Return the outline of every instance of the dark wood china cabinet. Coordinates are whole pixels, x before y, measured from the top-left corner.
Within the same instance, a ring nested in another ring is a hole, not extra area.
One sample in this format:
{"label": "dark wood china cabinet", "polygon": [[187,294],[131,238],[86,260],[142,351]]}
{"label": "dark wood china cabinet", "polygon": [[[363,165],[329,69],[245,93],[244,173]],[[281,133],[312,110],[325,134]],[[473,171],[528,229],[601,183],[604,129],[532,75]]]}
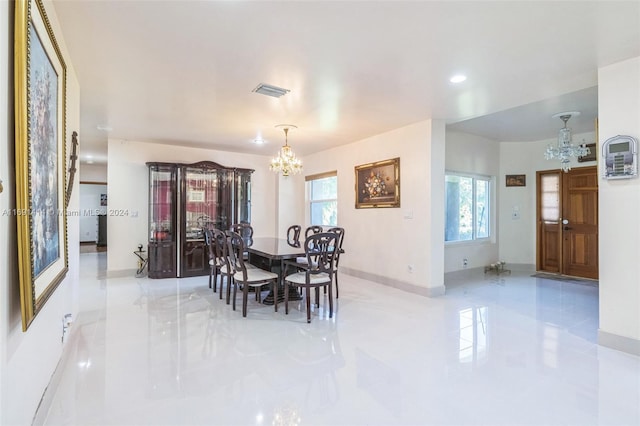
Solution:
{"label": "dark wood china cabinet", "polygon": [[205,161],[191,164],[148,162],[149,171],[149,278],[183,277],[209,275],[208,255],[203,229],[208,226],[227,231],[233,223],[250,222],[251,208],[251,175],[254,170],[228,167],[210,161]]}

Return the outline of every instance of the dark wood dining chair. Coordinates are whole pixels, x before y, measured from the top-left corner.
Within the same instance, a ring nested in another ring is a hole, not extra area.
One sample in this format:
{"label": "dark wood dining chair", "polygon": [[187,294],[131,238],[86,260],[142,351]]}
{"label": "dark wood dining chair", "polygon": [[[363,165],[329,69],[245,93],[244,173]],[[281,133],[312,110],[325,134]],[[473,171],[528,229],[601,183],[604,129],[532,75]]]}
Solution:
{"label": "dark wood dining chair", "polygon": [[[318,234],[323,232],[323,227],[318,225],[314,225],[307,227],[305,230],[305,239],[309,237],[311,235]],[[308,262],[307,261],[306,257],[301,256],[301,257],[296,258],[296,262],[304,265]]]}
{"label": "dark wood dining chair", "polygon": [[318,225],[314,225],[307,227],[305,230],[305,238],[309,237],[310,235],[315,234],[322,233],[323,231],[323,227]]}
{"label": "dark wood dining chair", "polygon": [[300,242],[301,226],[299,225],[293,225],[288,228],[287,233],[287,240],[288,244],[294,247],[300,247]]}
{"label": "dark wood dining chair", "polygon": [[306,264],[304,265],[298,262],[288,261],[284,262],[285,272],[288,265],[295,268],[299,271],[285,276],[284,280],[285,294],[285,313],[288,314],[289,284],[305,289],[306,308],[307,316],[307,323],[311,323],[311,295],[310,288],[316,288],[315,294],[316,298],[315,304],[319,309],[319,287],[328,288],[329,319],[333,317],[332,283],[335,272],[334,266],[335,258],[333,254],[337,249],[338,235],[334,232],[324,233],[314,234],[306,238],[304,244],[305,250]]}
{"label": "dark wood dining chair", "polygon": [[336,299],[339,298],[338,274],[339,262],[341,254],[344,253],[342,246],[343,243],[345,230],[341,227],[333,227],[326,231],[329,232],[333,232],[338,235],[337,248],[334,254],[335,258],[334,264],[335,272],[334,276],[336,289]]}
{"label": "dark wood dining chair", "polygon": [[230,263],[228,253],[227,235],[222,231],[217,229],[212,229],[213,239],[213,245],[215,252],[215,267],[212,267],[212,272],[216,272],[213,278],[214,283],[213,286],[214,293],[216,290],[217,275],[220,283],[219,290],[219,298],[222,299],[222,293],[223,285],[226,276],[227,293],[226,302],[228,305],[230,302],[230,291],[232,284],[233,277],[232,276]]}
{"label": "dark wood dining chair", "polygon": [[254,232],[253,228],[251,224],[247,222],[239,222],[241,223],[232,224],[229,230],[238,233],[243,238],[245,243],[245,247],[251,246],[253,242],[253,238]]}
{"label": "dark wood dining chair", "polygon": [[[243,254],[245,251],[245,243],[243,237],[238,233],[229,230],[228,235],[228,248],[229,258],[233,280],[233,310],[236,310],[236,298],[238,286],[242,285],[243,300],[242,313],[243,317],[247,317],[248,291],[249,287],[253,287],[256,293],[256,298],[260,303],[260,288],[267,283],[272,285],[274,295],[278,294],[278,274],[263,270],[259,268],[248,267],[243,258]],[[277,296],[274,299],[274,308],[277,313]]]}
{"label": "dark wood dining chair", "polygon": [[[254,232],[253,228],[250,223],[246,222],[239,222],[241,223],[231,224],[230,231],[238,233],[244,240],[245,248],[251,246],[253,243],[253,236]],[[243,259],[247,261],[249,260],[249,254],[246,250],[243,254]]]}
{"label": "dark wood dining chair", "polygon": [[215,243],[213,235],[213,229],[204,229],[205,244],[207,248],[208,258],[208,263],[210,267],[209,282],[209,288],[213,288],[213,292],[216,292],[216,287],[214,283],[214,279],[217,278],[218,268],[218,264],[216,254],[216,250]]}

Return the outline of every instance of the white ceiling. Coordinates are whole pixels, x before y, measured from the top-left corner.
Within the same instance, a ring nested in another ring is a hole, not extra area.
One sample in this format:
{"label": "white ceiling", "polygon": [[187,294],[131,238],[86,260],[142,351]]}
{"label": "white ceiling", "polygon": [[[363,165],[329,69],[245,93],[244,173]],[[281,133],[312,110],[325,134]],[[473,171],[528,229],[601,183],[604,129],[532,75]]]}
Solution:
{"label": "white ceiling", "polygon": [[[581,116],[568,122],[575,132],[592,131],[597,109],[597,68],[640,55],[640,1],[500,1],[492,2],[478,1],[199,1],[177,0],[147,1],[53,1],[81,88],[81,161],[89,154],[105,162],[107,137],[272,155],[284,141],[284,134],[273,126],[286,122],[300,127],[289,134],[289,142],[299,156],[351,142],[429,118],[442,119],[455,124],[450,128],[500,140],[537,140],[554,137],[563,123],[550,115],[567,110],[581,110]],[[260,82],[287,88],[292,91],[279,99],[251,93]],[[469,78],[456,86],[447,80],[455,73],[465,73]],[[260,136],[268,142],[260,147],[250,142]],[[110,133],[96,128],[110,126]]]}

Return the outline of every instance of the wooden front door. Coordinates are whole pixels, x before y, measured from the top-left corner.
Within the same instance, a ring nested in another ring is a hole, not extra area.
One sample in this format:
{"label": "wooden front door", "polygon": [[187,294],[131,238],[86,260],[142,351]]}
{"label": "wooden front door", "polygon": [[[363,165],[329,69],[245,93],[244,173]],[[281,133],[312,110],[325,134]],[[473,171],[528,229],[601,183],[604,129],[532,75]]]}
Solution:
{"label": "wooden front door", "polygon": [[537,172],[537,269],[541,271],[594,279],[598,279],[598,204],[597,167],[574,168],[566,174],[558,170]]}
{"label": "wooden front door", "polygon": [[594,166],[573,169],[563,177],[562,217],[563,221],[563,274],[573,276],[598,279],[598,187],[597,170]]}

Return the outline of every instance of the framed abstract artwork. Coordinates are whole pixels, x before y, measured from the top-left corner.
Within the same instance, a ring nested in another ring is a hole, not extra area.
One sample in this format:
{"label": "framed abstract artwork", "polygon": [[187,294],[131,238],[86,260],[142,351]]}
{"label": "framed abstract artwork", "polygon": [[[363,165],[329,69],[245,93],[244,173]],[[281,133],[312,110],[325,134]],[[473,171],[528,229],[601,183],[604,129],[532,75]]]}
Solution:
{"label": "framed abstract artwork", "polygon": [[361,165],[355,167],[355,176],[356,208],[400,207],[400,158],[387,160]]}
{"label": "framed abstract artwork", "polygon": [[41,0],[15,0],[15,50],[14,55],[15,117],[16,195],[16,209],[19,276],[23,331],[27,329],[53,292],[66,276],[68,265],[65,194],[66,180],[65,142],[66,138],[66,67]]}

